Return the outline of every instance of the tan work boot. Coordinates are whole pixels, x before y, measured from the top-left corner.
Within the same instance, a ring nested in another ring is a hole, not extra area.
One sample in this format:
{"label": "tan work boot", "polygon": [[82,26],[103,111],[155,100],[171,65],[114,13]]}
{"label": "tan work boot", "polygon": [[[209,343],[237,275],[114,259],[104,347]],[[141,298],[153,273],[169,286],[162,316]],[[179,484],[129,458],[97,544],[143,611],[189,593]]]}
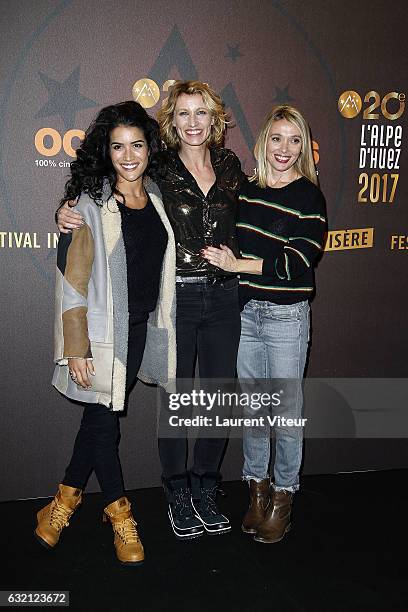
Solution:
{"label": "tan work boot", "polygon": [[52,501],[37,513],[37,526],[35,530],[35,535],[40,543],[47,548],[53,548],[58,542],[63,528],[69,526],[69,519],[80,504],[82,500],[82,490],[61,484],[60,483],[58,492]]}
{"label": "tan work boot", "polygon": [[136,528],[137,524],[132,515],[131,510],[131,505],[126,497],[122,497],[107,506],[104,510],[103,521],[110,520],[114,533],[114,544],[116,551],[117,558],[122,564],[133,565],[141,564],[144,559],[144,550]]}
{"label": "tan work boot", "polygon": [[263,522],[270,500],[270,481],[268,477],[259,482],[252,479],[249,482],[250,505],[243,519],[241,528],[244,533],[255,534],[259,526]]}
{"label": "tan work boot", "polygon": [[279,542],[290,529],[290,518],[293,493],[287,490],[271,491],[271,500],[270,505],[266,513],[264,521],[258,527],[254,540],[264,543],[274,543]]}

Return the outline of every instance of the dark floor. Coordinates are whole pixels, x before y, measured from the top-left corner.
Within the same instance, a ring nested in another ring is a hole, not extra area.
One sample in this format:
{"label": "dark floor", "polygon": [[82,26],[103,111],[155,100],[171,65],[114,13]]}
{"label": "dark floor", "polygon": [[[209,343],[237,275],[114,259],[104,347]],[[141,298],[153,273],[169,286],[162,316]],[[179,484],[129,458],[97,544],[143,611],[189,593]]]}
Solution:
{"label": "dark floor", "polygon": [[123,567],[115,561],[110,525],[102,524],[102,503],[99,494],[89,494],[55,550],[49,552],[41,547],[34,538],[35,512],[44,504],[44,500],[0,503],[3,549],[0,577],[0,589],[70,590],[70,609],[90,612],[99,611],[215,611],[219,610],[293,612],[395,611],[408,609],[407,559],[408,469],[379,472],[303,477],[301,492],[296,495],[291,532],[279,544],[269,545],[257,543],[240,531],[240,521],[247,502],[247,487],[241,482],[223,483],[227,497],[220,499],[220,505],[233,521],[233,532],[224,536],[207,536],[187,542],[176,541],[167,520],[163,494],[159,488],[128,492],[146,551],[146,561],[142,567]]}

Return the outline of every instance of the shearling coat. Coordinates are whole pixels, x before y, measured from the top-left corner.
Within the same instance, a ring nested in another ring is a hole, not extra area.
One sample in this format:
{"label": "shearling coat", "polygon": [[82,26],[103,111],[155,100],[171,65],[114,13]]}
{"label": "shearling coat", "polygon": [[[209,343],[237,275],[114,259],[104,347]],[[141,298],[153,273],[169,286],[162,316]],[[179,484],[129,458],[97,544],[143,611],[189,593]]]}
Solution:
{"label": "shearling coat", "polygon": [[[128,339],[128,305],[126,256],[121,227],[121,215],[107,183],[103,195],[103,206],[98,206],[86,193],[80,196],[76,209],[85,219],[84,225],[70,234],[61,234],[58,247],[56,276],[55,343],[54,360],[56,364],[52,384],[62,393],[71,399],[88,403],[101,403],[115,411],[123,410],[126,390],[126,370]],[[164,210],[157,186],[151,182],[146,188],[168,234],[167,246],[163,261],[159,294],[156,309],[149,315],[145,350],[138,377],[145,382],[158,384],[169,389],[176,376],[175,291],[175,245],[173,232]],[[68,357],[93,358],[96,376],[91,378],[93,390],[86,390],[73,382],[69,375]]]}

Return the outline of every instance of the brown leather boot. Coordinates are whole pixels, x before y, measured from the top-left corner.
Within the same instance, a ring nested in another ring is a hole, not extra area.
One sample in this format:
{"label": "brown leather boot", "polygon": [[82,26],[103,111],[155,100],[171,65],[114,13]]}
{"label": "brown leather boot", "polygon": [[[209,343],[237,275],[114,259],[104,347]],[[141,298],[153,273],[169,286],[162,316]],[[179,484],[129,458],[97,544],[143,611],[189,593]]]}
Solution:
{"label": "brown leather boot", "polygon": [[114,533],[114,544],[118,560],[123,564],[130,565],[138,565],[142,563],[144,559],[144,550],[136,528],[136,523],[131,512],[131,505],[126,497],[122,497],[107,506],[104,510],[103,521],[110,520]]}
{"label": "brown leather boot", "polygon": [[249,482],[250,505],[243,519],[241,528],[244,533],[255,534],[259,526],[264,520],[266,511],[270,501],[270,482],[269,478],[266,478],[259,482],[252,479]]}
{"label": "brown leather boot", "polygon": [[37,513],[37,526],[35,530],[35,535],[40,543],[47,548],[53,548],[58,542],[63,528],[69,526],[69,520],[73,513],[80,504],[82,500],[82,490],[61,484],[60,483],[58,492],[52,501]]}
{"label": "brown leather boot", "polygon": [[279,542],[290,529],[290,518],[293,493],[286,490],[272,491],[271,496],[271,501],[263,522],[259,526],[256,534],[253,540],[264,543],[274,543]]}

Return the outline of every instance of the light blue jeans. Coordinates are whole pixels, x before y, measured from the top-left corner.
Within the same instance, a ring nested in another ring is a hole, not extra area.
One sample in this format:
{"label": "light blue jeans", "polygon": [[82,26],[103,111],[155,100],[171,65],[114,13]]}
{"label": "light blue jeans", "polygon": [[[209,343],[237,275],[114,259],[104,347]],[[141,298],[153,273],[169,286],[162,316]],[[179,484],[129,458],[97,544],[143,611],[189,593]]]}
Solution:
{"label": "light blue jeans", "polygon": [[[281,406],[274,409],[274,413],[297,419],[302,417],[302,383],[309,339],[309,303],[305,301],[290,305],[281,305],[266,301],[252,300],[246,304],[241,316],[241,334],[237,365],[238,377],[242,379],[291,379],[284,388]],[[276,490],[285,489],[294,492],[299,488],[299,472],[302,458],[303,430],[299,427],[275,427],[276,446],[274,467],[274,486]],[[270,425],[265,421],[265,426],[256,428],[244,427],[243,438],[244,463],[243,470],[243,479],[248,481],[252,479],[259,481],[267,478],[270,459]],[[271,380],[271,387],[275,383]]]}

